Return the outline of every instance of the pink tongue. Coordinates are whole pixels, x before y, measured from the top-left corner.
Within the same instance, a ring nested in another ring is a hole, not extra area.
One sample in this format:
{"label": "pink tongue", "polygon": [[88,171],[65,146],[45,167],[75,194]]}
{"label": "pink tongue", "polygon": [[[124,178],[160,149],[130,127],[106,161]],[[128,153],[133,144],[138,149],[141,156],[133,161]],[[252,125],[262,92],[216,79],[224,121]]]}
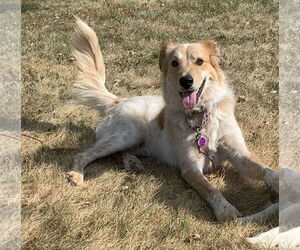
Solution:
{"label": "pink tongue", "polygon": [[185,109],[192,109],[196,106],[196,102],[197,96],[196,98],[197,93],[197,89],[196,91],[192,91],[182,92],[182,102]]}

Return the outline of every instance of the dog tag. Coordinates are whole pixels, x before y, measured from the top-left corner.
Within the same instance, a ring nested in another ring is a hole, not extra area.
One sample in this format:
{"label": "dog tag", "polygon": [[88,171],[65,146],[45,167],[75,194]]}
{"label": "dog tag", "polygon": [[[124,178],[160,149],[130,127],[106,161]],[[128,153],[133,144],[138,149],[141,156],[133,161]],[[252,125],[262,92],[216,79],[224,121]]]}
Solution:
{"label": "dog tag", "polygon": [[199,147],[205,147],[207,143],[207,138],[203,136],[202,136],[198,139],[197,144]]}

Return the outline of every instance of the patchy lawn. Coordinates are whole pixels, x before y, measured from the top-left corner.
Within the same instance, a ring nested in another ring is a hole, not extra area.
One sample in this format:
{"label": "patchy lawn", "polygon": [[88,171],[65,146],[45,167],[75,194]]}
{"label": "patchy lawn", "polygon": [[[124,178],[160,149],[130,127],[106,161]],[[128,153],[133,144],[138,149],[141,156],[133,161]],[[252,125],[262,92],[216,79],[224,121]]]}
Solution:
{"label": "patchy lawn", "polygon": [[[71,168],[73,157],[77,150],[83,149],[94,140],[94,130],[99,119],[98,113],[76,104],[71,91],[77,71],[72,63],[70,43],[76,15],[88,23],[97,33],[107,67],[107,88],[119,96],[130,96],[160,93],[160,73],[158,67],[158,57],[160,45],[163,41],[195,42],[208,37],[217,40],[223,52],[222,66],[241,101],[237,103],[236,114],[250,148],[271,168],[278,171],[278,1],[240,1],[236,0],[216,1],[202,0],[172,1],[168,0],[132,1],[119,0],[107,1],[78,1],[23,0],[22,5],[23,24],[22,31],[22,74],[23,78],[22,101],[22,121],[23,133],[37,138],[44,143],[28,137],[23,137],[22,196],[22,227],[23,249],[255,249],[245,242],[244,237],[252,236],[278,224],[276,219],[264,225],[253,224],[239,225],[232,223],[217,224],[211,209],[181,177],[178,170],[150,159],[142,159],[146,168],[140,175],[123,171],[120,155],[114,155],[97,161],[88,167],[86,184],[79,188],[68,184],[63,173]],[[210,180],[238,210],[247,215],[260,210],[269,202],[277,199],[262,183],[244,181],[227,166],[224,174]],[[199,234],[201,238],[190,243],[184,242],[185,238],[193,234]]]}

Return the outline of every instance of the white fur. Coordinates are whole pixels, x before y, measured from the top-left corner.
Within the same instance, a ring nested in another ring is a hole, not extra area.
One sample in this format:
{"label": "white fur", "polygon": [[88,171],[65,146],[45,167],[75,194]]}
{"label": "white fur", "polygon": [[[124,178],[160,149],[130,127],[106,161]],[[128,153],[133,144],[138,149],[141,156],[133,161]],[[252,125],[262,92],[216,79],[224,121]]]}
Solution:
{"label": "white fur", "polygon": [[262,233],[257,236],[251,238],[247,238],[247,242],[258,245],[261,247],[280,247],[280,249],[291,249],[295,250],[300,249],[300,227],[297,227],[284,232],[279,232],[279,227],[276,227],[266,232]]}
{"label": "white fur", "polygon": [[174,55],[176,58],[180,60],[182,58],[182,54],[179,52],[175,52]]}

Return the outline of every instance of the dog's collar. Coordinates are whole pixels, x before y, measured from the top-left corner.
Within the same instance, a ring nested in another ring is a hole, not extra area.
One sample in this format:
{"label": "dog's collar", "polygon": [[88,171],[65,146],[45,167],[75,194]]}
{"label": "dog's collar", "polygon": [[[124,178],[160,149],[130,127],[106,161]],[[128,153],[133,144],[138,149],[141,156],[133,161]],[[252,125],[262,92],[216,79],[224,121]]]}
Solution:
{"label": "dog's collar", "polygon": [[205,125],[208,121],[211,114],[204,106],[199,107],[201,108],[195,109],[194,109],[186,113],[186,119],[189,126],[191,128],[195,131],[200,132]]}
{"label": "dog's collar", "polygon": [[213,158],[205,148],[207,146],[208,140],[206,137],[201,134],[201,131],[205,125],[209,120],[211,113],[203,106],[202,106],[197,110],[193,110],[188,113],[187,114],[186,119],[187,117],[187,122],[190,128],[191,128],[195,131],[196,131],[195,137],[195,141],[199,154],[203,154],[204,155],[210,160],[212,164],[213,172],[217,172],[219,170],[218,169],[213,160]]}
{"label": "dog's collar", "polygon": [[188,113],[187,114],[186,119],[189,126],[192,129],[196,132],[195,135],[195,141],[197,145],[197,147],[204,147],[207,145],[208,139],[204,136],[202,136],[201,131],[205,125],[209,120],[211,113],[203,106],[202,105],[199,109],[193,110]]}

